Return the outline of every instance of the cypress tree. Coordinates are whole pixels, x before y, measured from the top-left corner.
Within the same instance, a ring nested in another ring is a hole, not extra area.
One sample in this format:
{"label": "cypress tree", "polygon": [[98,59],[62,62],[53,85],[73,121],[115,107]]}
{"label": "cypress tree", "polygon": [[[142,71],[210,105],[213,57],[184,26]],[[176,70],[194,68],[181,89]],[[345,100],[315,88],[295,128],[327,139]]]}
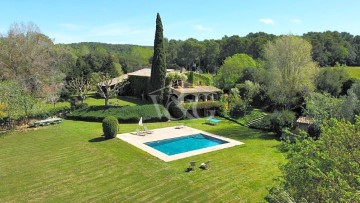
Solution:
{"label": "cypress tree", "polygon": [[154,91],[159,90],[161,91],[155,93],[159,95],[159,100],[163,100],[163,94],[164,92],[162,88],[165,87],[166,67],[166,60],[163,35],[163,29],[161,19],[159,13],[157,13],[156,24],[156,29],[154,43],[154,53],[152,61],[151,75],[150,82],[150,89],[149,93],[153,92]]}
{"label": "cypress tree", "polygon": [[191,87],[193,87],[194,79],[194,74],[192,70],[189,75],[189,79],[188,80],[191,85]]}

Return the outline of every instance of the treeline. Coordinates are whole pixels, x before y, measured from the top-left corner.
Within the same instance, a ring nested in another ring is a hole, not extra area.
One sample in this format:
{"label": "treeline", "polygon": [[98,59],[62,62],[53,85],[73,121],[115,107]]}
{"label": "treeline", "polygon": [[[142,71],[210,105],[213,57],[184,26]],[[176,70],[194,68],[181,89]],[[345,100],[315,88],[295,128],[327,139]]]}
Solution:
{"label": "treeline", "polygon": [[[263,60],[263,53],[265,45],[270,41],[273,41],[281,36],[274,35],[261,32],[256,33],[251,33],[243,37],[236,35],[230,37],[226,36],[219,40],[208,40],[200,41],[191,38],[184,41],[178,40],[169,40],[167,46],[167,63],[175,67],[179,66],[188,68],[195,67],[200,67],[203,71],[212,73],[217,72],[218,68],[222,65],[226,57],[232,56],[239,53],[243,53],[248,55],[255,59]],[[312,54],[313,60],[317,62],[321,67],[338,65],[359,66],[360,64],[360,36],[355,36],[346,32],[329,31],[325,32],[308,32],[301,37],[310,42],[312,46]]]}
{"label": "treeline", "polygon": [[95,71],[100,70],[99,68],[100,64],[109,64],[114,63],[118,72],[120,70],[124,73],[132,72],[142,68],[151,66],[151,58],[153,54],[153,49],[152,47],[132,45],[120,45],[100,43],[90,42],[83,42],[81,43],[75,43],[66,45],[62,44],[58,45],[68,50],[70,54],[76,58],[76,63],[72,65],[79,68],[79,63],[85,62],[88,66],[87,70],[89,67]]}
{"label": "treeline", "polygon": [[[236,35],[230,36],[225,36],[219,40],[214,39],[201,41],[191,38],[184,40],[165,39],[167,67],[178,69],[182,68],[191,69],[199,69],[204,72],[213,73],[217,73],[219,68],[227,57],[243,53],[248,55],[257,60],[263,60],[263,50],[265,46],[269,41],[273,41],[279,37],[275,35],[262,32],[250,33],[243,37]],[[312,46],[312,58],[322,67],[339,65],[360,66],[360,36],[354,36],[347,32],[328,31],[324,32],[309,32],[301,36],[306,40],[310,42]],[[153,52],[152,47],[147,46],[127,45],[119,45],[88,42],[90,43],[77,43],[66,45],[60,45],[68,48],[74,56],[79,57],[92,54],[92,58],[100,58],[105,53],[111,55],[114,62],[121,65],[121,70],[125,73],[134,71],[144,67],[150,67],[151,59]]]}

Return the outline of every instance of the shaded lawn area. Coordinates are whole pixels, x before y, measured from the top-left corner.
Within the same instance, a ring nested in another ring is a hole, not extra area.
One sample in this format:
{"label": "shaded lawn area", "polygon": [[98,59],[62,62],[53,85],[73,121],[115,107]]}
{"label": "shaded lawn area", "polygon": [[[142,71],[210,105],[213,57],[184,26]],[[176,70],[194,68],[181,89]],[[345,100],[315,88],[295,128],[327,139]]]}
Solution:
{"label": "shaded lawn area", "polygon": [[[273,179],[280,174],[278,166],[285,161],[284,154],[280,153],[277,148],[280,142],[274,139],[273,135],[249,129],[225,120],[216,126],[203,125],[204,119],[181,121],[188,126],[242,141],[244,145],[234,147],[166,163],[127,143],[117,139],[103,141],[100,137],[102,133],[101,128],[101,123],[96,123],[73,121],[65,121],[59,125],[43,127],[25,132],[16,132],[0,137],[0,202],[23,202],[27,201],[58,202],[94,202],[175,202],[261,202],[267,193],[267,188],[273,184]],[[197,165],[208,160],[212,160],[210,169],[203,171],[199,169],[193,172],[185,173],[184,169],[188,166],[188,161],[196,161]],[[178,122],[169,122],[145,124],[151,129],[178,125]],[[121,133],[133,131],[140,126],[134,124],[120,124]]]}
{"label": "shaded lawn area", "polygon": [[[136,99],[129,97],[120,96],[119,98],[113,98],[109,99],[109,103],[110,105],[121,106],[132,106],[148,104],[150,103],[147,101],[143,101],[139,99]],[[105,102],[104,98],[96,98],[92,96],[90,96],[85,99],[84,103],[86,103],[90,106],[100,106],[105,104]]]}
{"label": "shaded lawn area", "polygon": [[[113,98],[109,99],[109,104],[113,106],[132,106],[149,104],[149,102],[147,101],[143,101],[139,99],[132,98],[130,97],[121,96],[117,98]],[[95,98],[94,93],[92,93],[88,95],[88,96],[84,101],[84,103],[88,104],[88,106],[103,106],[105,102],[104,99],[105,98]],[[63,101],[65,102],[57,102],[55,106],[56,107],[63,107],[65,106],[70,108],[70,103],[67,101]],[[49,103],[48,102],[45,106],[47,110],[50,110],[54,108],[54,105]]]}

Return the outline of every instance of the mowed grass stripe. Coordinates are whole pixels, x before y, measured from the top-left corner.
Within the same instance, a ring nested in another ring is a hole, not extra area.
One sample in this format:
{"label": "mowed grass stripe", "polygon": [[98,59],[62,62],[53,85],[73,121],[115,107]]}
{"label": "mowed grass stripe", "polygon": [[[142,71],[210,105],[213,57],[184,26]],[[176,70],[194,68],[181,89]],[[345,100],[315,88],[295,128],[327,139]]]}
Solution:
{"label": "mowed grass stripe", "polygon": [[133,201],[130,199],[137,199],[136,197],[140,195],[140,196],[145,194],[152,190],[159,190],[155,188],[157,188],[163,186],[164,183],[168,182],[168,179],[166,180],[159,179],[156,174],[154,174],[150,176],[145,176],[141,178],[141,180],[135,183],[130,185],[129,187],[123,187],[120,189],[122,193],[124,193],[126,194],[126,198],[123,198],[123,201]]}
{"label": "mowed grass stripe", "polygon": [[[285,162],[283,154],[279,153],[276,147],[279,143],[272,135],[252,130],[224,120],[217,126],[211,126],[203,124],[205,119],[181,121],[189,126],[245,142],[245,145],[217,151],[166,163],[127,143],[117,139],[97,142],[91,141],[101,136],[101,123],[66,121],[59,125],[46,127],[28,131],[20,134],[15,132],[0,138],[0,176],[5,184],[0,184],[0,202],[38,201],[55,202],[65,201],[82,202],[168,202],[173,201],[214,202],[214,200],[222,202],[243,201],[262,202],[272,178],[276,177],[279,173],[278,164]],[[189,161],[195,161],[199,164],[208,160],[212,160],[210,170],[206,171],[197,170],[191,173],[183,173]],[[147,123],[148,128],[152,129],[161,127],[176,126],[178,122],[166,122],[164,123]],[[136,124],[120,124],[120,132],[131,132],[140,127]]]}
{"label": "mowed grass stripe", "polygon": [[151,187],[149,187],[141,192],[140,194],[137,194],[131,197],[133,198],[128,200],[133,201],[134,201],[138,200],[142,202],[147,202],[155,200],[155,199],[160,197],[164,192],[178,188],[182,187],[188,184],[184,181],[179,181],[178,179],[174,178],[169,178],[165,180],[159,180],[155,182],[151,183]]}
{"label": "mowed grass stripe", "polygon": [[[45,177],[37,181],[40,181],[39,184],[33,185],[28,185],[31,187],[25,188],[25,190],[29,190],[30,193],[28,194],[38,194],[39,192],[46,191],[46,189],[50,189],[56,187],[58,186],[56,185],[62,185],[63,183],[70,182],[70,183],[75,179],[80,177],[76,174],[72,173],[69,174],[71,175],[59,173],[59,170],[55,170],[53,174],[57,174],[57,176],[49,177]],[[95,169],[91,171],[95,172],[97,171],[99,171]],[[96,178],[96,174],[92,173]],[[38,179],[39,175],[35,178]]]}
{"label": "mowed grass stripe", "polygon": [[[134,190],[136,191],[135,195],[134,193],[130,193],[126,191],[122,190],[124,189],[120,187],[115,187],[117,185],[114,185],[114,187],[115,190],[109,193],[103,195],[103,197],[98,197],[100,198],[99,201],[101,198],[110,199],[121,199],[121,202],[134,202],[130,199],[134,199],[138,194],[144,194],[145,191],[140,189],[141,188]],[[120,198],[116,198],[116,195],[117,197],[119,193],[122,194],[122,195],[118,197]],[[147,186],[148,188],[151,187],[152,189],[152,186],[148,184]],[[146,184],[146,182],[144,181],[140,181],[144,184]],[[135,198],[137,202],[137,200],[140,198]]]}

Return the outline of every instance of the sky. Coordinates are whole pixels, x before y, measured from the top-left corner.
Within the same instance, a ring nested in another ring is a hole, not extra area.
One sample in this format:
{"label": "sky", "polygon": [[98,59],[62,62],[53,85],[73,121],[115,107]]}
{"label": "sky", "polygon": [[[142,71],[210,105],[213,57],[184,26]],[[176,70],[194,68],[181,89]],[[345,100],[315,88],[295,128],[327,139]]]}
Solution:
{"label": "sky", "polygon": [[1,4],[0,21],[0,33],[5,35],[11,25],[15,23],[34,23],[40,28],[41,32],[50,37],[56,43],[99,42],[117,44],[153,45],[155,30],[156,13],[160,14],[164,30],[164,36],[169,39],[183,40],[194,38],[199,40],[210,39],[220,39],[226,35],[230,36],[235,35],[244,36],[251,32],[264,32],[278,35],[283,34],[290,34],[301,35],[310,31],[321,32],[329,30],[333,31],[348,32],[354,35],[360,35],[360,17],[359,13],[360,5],[360,0],[218,0],[100,0],[3,0]]}

